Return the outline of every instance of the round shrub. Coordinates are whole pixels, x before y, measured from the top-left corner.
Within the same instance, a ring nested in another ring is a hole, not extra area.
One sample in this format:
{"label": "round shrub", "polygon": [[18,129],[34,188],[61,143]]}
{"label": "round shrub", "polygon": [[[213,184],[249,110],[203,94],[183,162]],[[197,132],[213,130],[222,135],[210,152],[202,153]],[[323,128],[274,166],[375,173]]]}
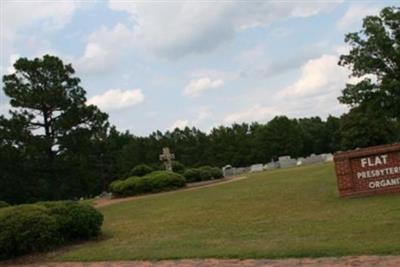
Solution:
{"label": "round shrub", "polygon": [[47,202],[39,203],[48,209],[50,215],[54,217],[57,223],[57,228],[63,240],[63,241],[80,240],[89,239],[95,237],[100,233],[103,220],[103,215],[93,207],[89,205],[73,201],[58,201],[54,202]]}
{"label": "round shrub", "polygon": [[178,161],[173,161],[172,164],[172,170],[177,173],[182,174],[183,174],[185,170],[185,166],[181,163]]}
{"label": "round shrub", "polygon": [[49,249],[60,243],[61,239],[58,230],[56,219],[51,216],[45,207],[38,205],[20,205],[0,209],[0,260],[12,258],[26,253],[40,251],[44,251]]}
{"label": "round shrub", "polygon": [[0,200],[0,208],[2,208],[10,206],[7,202],[3,201]]}
{"label": "round shrub", "polygon": [[116,196],[122,196],[125,188],[125,180],[114,180],[109,186],[110,191]]}
{"label": "round shrub", "polygon": [[201,179],[200,170],[196,168],[192,168],[190,169],[186,169],[183,175],[184,175],[185,179],[186,177],[187,182],[194,182],[201,181]]}
{"label": "round shrub", "polygon": [[141,164],[136,166],[130,171],[130,176],[138,176],[140,177],[152,172],[154,170],[151,167],[145,164]]}
{"label": "round shrub", "polygon": [[148,180],[149,185],[148,185],[151,192],[157,192],[161,191],[170,190],[182,187],[186,185],[186,182],[185,177],[177,173],[169,171],[155,171],[143,177]]}

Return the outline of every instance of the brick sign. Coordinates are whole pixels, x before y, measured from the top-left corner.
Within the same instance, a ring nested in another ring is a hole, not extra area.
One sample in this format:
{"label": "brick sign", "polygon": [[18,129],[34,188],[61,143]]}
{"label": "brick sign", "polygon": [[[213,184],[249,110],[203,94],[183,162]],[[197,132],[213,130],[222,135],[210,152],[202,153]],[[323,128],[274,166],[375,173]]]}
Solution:
{"label": "brick sign", "polygon": [[342,197],[366,195],[372,195],[386,193],[400,192],[400,144],[378,146],[337,153],[334,156],[335,167],[339,192]]}

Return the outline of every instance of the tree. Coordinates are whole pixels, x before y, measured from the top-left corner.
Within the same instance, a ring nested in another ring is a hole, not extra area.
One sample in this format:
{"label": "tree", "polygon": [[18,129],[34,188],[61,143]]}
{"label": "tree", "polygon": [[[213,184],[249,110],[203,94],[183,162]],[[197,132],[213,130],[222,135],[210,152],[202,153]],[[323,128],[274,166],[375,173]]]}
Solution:
{"label": "tree", "polygon": [[342,116],[340,123],[340,128],[342,140],[341,141],[341,147],[346,150],[361,147],[365,147],[390,143],[397,141],[399,137],[399,132],[400,128],[394,119],[391,119],[381,113],[366,107],[361,106],[352,109],[349,113]]}
{"label": "tree", "polygon": [[[61,59],[54,56],[46,55],[42,58],[36,58],[32,60],[25,58],[18,59],[14,65],[15,73],[3,77],[5,94],[10,98],[10,104],[15,109],[11,111],[10,125],[17,125],[22,124],[22,128],[28,131],[29,137],[24,144],[31,150],[36,152],[30,156],[43,159],[45,170],[41,173],[30,173],[50,180],[54,199],[58,196],[61,184],[61,175],[57,168],[65,164],[59,160],[65,160],[72,157],[66,157],[70,151],[75,151],[74,156],[81,154],[77,152],[89,149],[91,141],[100,137],[102,132],[104,133],[108,127],[107,114],[103,113],[95,106],[86,104],[86,92],[80,85],[80,79],[74,76],[75,71],[70,64],[64,65]],[[17,137],[21,135],[13,127],[8,127],[8,131]]]}
{"label": "tree", "polygon": [[339,101],[352,107],[366,106],[377,111],[382,112],[391,118],[400,119],[400,16],[400,8],[396,7],[387,7],[382,10],[378,16],[367,16],[363,21],[363,28],[361,31],[347,34],[344,41],[351,46],[350,54],[340,56],[339,65],[350,67],[352,76],[361,79],[357,84],[347,84]]}

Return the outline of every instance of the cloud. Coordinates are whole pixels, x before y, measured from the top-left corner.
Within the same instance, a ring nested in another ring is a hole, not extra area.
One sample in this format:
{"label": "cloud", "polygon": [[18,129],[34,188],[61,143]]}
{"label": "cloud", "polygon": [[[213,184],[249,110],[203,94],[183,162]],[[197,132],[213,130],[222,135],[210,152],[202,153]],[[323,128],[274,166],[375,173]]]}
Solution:
{"label": "cloud", "polygon": [[12,54],[9,59],[9,65],[6,70],[6,74],[11,74],[15,72],[15,69],[13,65],[14,65],[16,61],[20,58],[20,55],[18,54]]}
{"label": "cloud", "polygon": [[119,23],[110,29],[103,27],[92,33],[89,37],[82,57],[75,60],[77,68],[80,72],[87,74],[96,74],[103,73],[115,68],[121,58],[127,50],[129,48],[134,44],[135,35],[134,30],[120,23]]}
{"label": "cloud", "polygon": [[380,9],[379,7],[371,5],[359,4],[357,5],[351,5],[343,16],[344,17],[341,17],[337,23],[337,27],[341,30],[348,30],[354,26],[357,25],[361,25],[362,21],[362,19],[368,15],[375,15],[379,13]]}
{"label": "cloud", "polygon": [[30,27],[35,23],[40,22],[40,25],[43,30],[48,30],[59,29],[69,22],[76,9],[82,5],[77,1],[73,1],[61,0],[59,1],[2,1],[1,5],[2,9],[1,15],[2,17],[2,31],[1,42],[8,42],[12,43],[17,37],[18,39],[20,33]]}
{"label": "cloud", "polygon": [[277,58],[276,55],[271,55],[268,51],[267,47],[263,44],[258,44],[251,48],[242,50],[234,59],[237,64],[241,66],[240,75],[242,78],[251,77],[249,78],[265,79],[284,74],[290,71],[297,70],[310,59],[320,56],[326,48],[326,45],[324,41],[301,47],[296,50],[290,51]]}
{"label": "cloud", "polygon": [[253,106],[252,106],[248,109],[247,109],[237,112],[232,113],[228,115],[224,118],[223,123],[225,125],[230,125],[234,123],[251,122],[257,121],[262,122],[268,121],[278,114],[278,112],[274,107],[257,104]]}
{"label": "cloud", "polygon": [[136,105],[144,101],[144,96],[141,89],[126,90],[116,89],[111,89],[100,95],[97,95],[91,98],[87,102],[88,104],[92,104],[97,106],[101,109],[103,109],[107,111],[123,109],[128,107]]}
{"label": "cloud", "polygon": [[177,2],[158,2],[150,4],[146,2],[131,2],[115,0],[109,0],[109,8],[113,10],[124,11],[131,15],[131,20],[136,23],[138,30],[138,38],[144,47],[148,48],[157,54],[166,58],[175,59],[191,54],[199,54],[211,51],[233,38],[237,32],[250,28],[268,25],[276,21],[293,17],[306,17],[330,10],[336,6],[338,2],[320,3],[307,3],[301,2],[284,3],[271,1],[259,2],[228,1],[212,2],[181,1]]}
{"label": "cloud", "polygon": [[212,89],[216,89],[221,87],[224,85],[224,81],[220,79],[212,80],[208,77],[204,77],[202,78],[193,80],[185,87],[184,91],[184,95],[191,97],[197,97],[205,91],[211,90]]}
{"label": "cloud", "polygon": [[188,120],[184,120],[180,119],[176,121],[171,125],[172,126],[168,129],[171,131],[175,130],[177,128],[182,130],[183,129],[189,125],[189,121]]}
{"label": "cloud", "polygon": [[308,62],[301,67],[301,76],[296,82],[284,89],[280,94],[283,96],[291,96],[302,97],[329,93],[327,92],[335,91],[340,92],[348,78],[348,70],[337,65],[339,58],[335,55],[322,55],[321,57],[309,60]]}

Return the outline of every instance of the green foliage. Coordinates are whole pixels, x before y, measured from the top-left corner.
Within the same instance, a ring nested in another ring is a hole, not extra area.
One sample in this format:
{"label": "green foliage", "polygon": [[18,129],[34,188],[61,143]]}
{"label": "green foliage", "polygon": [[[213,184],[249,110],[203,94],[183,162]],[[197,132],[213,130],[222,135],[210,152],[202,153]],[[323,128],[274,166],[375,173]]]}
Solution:
{"label": "green foliage", "polygon": [[353,84],[347,84],[343,91],[343,95],[339,98],[340,102],[347,104],[353,107],[365,106],[376,112],[383,113],[390,118],[400,119],[400,60],[400,50],[398,49],[400,45],[399,31],[400,25],[400,7],[388,7],[381,10],[379,16],[368,16],[363,19],[363,27],[361,31],[347,34],[344,41],[351,47],[349,53],[341,56],[339,63],[342,66],[346,66],[351,69],[353,77],[361,78],[360,82]]}
{"label": "green foliage", "polygon": [[201,181],[201,171],[197,168],[190,168],[185,170],[184,174],[183,174],[186,179],[187,182],[194,182]]}
{"label": "green foliage", "polygon": [[140,177],[152,172],[153,171],[154,171],[151,167],[145,164],[141,164],[136,166],[130,171],[130,175],[128,176],[138,176]]}
{"label": "green foliage", "polygon": [[2,208],[10,206],[7,202],[3,201],[0,200],[0,208]]}
{"label": "green foliage", "polygon": [[[0,198],[12,203],[19,202],[31,202],[43,199],[54,199],[78,197],[97,191],[97,187],[101,182],[93,182],[103,171],[105,163],[108,159],[104,145],[99,145],[105,138],[108,129],[107,114],[101,112],[96,106],[87,105],[86,93],[80,84],[80,79],[74,75],[75,71],[70,64],[65,64],[58,57],[46,55],[41,58],[36,58],[32,60],[25,58],[18,59],[14,65],[15,73],[3,76],[3,90],[10,100],[10,104],[14,109],[10,114],[10,118],[0,117],[0,150],[5,151],[0,158],[7,157],[7,153],[11,153],[13,160],[5,160],[4,166],[11,161],[13,165],[18,166],[19,170],[9,167],[0,166],[2,173],[0,178],[6,185],[4,191],[0,193]],[[9,182],[11,176],[14,183]],[[17,187],[22,184],[22,188]]]}
{"label": "green foliage", "polygon": [[188,169],[184,172],[185,179],[189,182],[195,182],[208,180],[219,179],[223,177],[223,174],[221,169],[217,167],[205,166],[201,167]]}
{"label": "green foliage", "polygon": [[60,201],[56,202],[44,202],[39,204],[49,209],[49,214],[56,219],[58,232],[60,233],[64,241],[79,240],[86,240],[98,236],[101,230],[101,226],[103,222],[103,215],[94,208],[89,205],[71,201]]}
{"label": "green foliage", "polygon": [[340,124],[340,128],[342,137],[341,142],[341,147],[346,150],[390,143],[399,140],[400,128],[396,121],[390,119],[382,114],[383,113],[373,111],[366,108],[357,107],[350,110],[349,113],[342,116]]}
{"label": "green foliage", "polygon": [[115,181],[110,184],[110,189],[113,194],[120,197],[125,196],[132,196],[140,194],[149,193],[171,190],[186,186],[186,182],[185,178],[181,175],[173,172],[163,171],[156,171],[141,177],[131,177],[125,180],[119,180]]}
{"label": "green foliage", "polygon": [[182,174],[183,174],[183,173],[185,170],[185,166],[181,163],[178,161],[172,161],[172,170],[177,173]]}
{"label": "green foliage", "polygon": [[18,256],[27,253],[47,250],[59,244],[61,236],[57,230],[57,222],[55,218],[50,215],[48,210],[45,207],[37,205],[21,205],[0,209],[0,260],[2,260]]}

